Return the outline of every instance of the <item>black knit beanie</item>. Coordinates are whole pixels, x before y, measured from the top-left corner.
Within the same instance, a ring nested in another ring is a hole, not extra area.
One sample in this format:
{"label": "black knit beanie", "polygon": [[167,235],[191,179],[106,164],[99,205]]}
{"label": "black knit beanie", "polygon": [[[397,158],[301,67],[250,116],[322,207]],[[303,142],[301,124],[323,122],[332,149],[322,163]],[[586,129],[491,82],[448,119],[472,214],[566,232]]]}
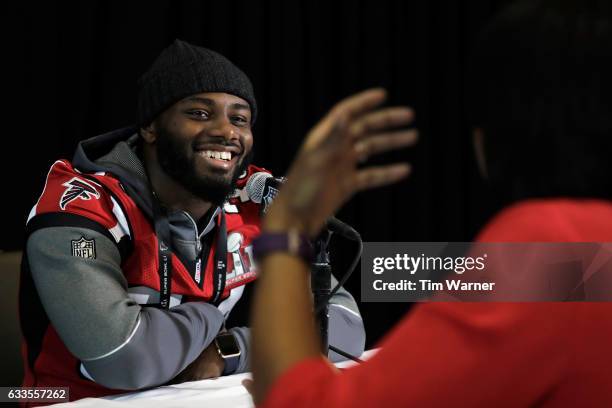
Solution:
{"label": "black knit beanie", "polygon": [[170,46],[163,50],[146,73],[138,81],[139,88],[138,95],[138,125],[143,126],[148,125],[163,111],[180,100],[190,95],[205,92],[221,92],[230,94],[240,97],[249,103],[252,116],[251,123],[254,124],[257,114],[257,106],[251,82],[243,72],[225,57],[211,50],[193,45],[177,39]]}

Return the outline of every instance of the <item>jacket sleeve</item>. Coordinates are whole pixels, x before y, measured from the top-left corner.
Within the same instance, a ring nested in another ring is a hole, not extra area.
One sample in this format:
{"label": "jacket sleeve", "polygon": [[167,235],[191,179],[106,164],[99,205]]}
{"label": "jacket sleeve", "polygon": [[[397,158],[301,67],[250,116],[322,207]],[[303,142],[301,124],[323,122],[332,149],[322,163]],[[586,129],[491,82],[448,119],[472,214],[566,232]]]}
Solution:
{"label": "jacket sleeve", "polygon": [[[165,310],[139,306],[127,293],[127,283],[120,266],[121,258],[117,245],[107,236],[95,230],[75,226],[63,227],[46,227],[35,231],[27,239],[27,258],[34,283],[50,321],[66,346],[82,363],[81,371],[94,381],[108,388],[121,389],[138,389],[160,385],[172,379],[198,356],[213,340],[222,326],[224,318],[222,314],[215,306],[201,302],[187,303]],[[83,257],[73,254],[72,243],[83,238],[93,243],[94,257]]]}
{"label": "jacket sleeve", "polygon": [[[363,354],[365,347],[365,342],[366,338],[364,325],[356,302],[352,295],[343,287],[342,286],[330,300],[329,310],[328,343],[333,346],[357,357]],[[346,360],[346,358],[330,350],[328,357],[331,361],[335,362]],[[332,275],[332,289],[337,285],[338,281]]]}
{"label": "jacket sleeve", "polygon": [[250,328],[246,327],[234,327],[228,330],[235,336],[238,343],[239,348],[241,352],[240,360],[235,372],[231,374],[236,374],[245,372],[249,371],[250,367],[249,361],[250,345]]}
{"label": "jacket sleeve", "polygon": [[[365,328],[356,302],[351,294],[345,289],[342,286],[330,300],[329,309],[329,324],[328,328],[329,344],[338,348],[357,357],[363,354],[365,347]],[[236,373],[246,372],[250,370],[249,360],[250,348],[250,328],[241,326],[231,328],[229,331],[233,333],[236,338],[241,351],[240,361]],[[346,360],[346,358],[332,351],[328,353],[329,359],[334,362]],[[332,276],[332,289],[339,282]]]}

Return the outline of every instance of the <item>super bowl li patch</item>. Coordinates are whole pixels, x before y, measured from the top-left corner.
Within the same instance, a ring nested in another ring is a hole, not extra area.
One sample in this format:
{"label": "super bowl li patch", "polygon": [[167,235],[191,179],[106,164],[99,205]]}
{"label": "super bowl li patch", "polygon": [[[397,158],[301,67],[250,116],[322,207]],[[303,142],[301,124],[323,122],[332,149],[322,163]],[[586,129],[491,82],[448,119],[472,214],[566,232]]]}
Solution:
{"label": "super bowl li patch", "polygon": [[95,244],[95,239],[88,240],[84,237],[79,238],[81,239],[75,240],[71,240],[72,254],[73,256],[88,259],[96,259]]}

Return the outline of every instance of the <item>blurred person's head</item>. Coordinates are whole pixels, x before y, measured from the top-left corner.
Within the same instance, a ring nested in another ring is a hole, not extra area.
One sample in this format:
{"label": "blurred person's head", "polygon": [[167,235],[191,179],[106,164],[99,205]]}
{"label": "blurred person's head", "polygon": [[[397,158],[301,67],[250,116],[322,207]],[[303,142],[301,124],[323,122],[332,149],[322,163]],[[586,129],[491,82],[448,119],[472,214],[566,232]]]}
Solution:
{"label": "blurred person's head", "polygon": [[470,110],[479,161],[490,181],[510,194],[513,199],[556,196],[611,198],[612,192],[612,2],[608,0],[530,0],[516,3],[504,10],[488,24],[475,48],[470,64]]}

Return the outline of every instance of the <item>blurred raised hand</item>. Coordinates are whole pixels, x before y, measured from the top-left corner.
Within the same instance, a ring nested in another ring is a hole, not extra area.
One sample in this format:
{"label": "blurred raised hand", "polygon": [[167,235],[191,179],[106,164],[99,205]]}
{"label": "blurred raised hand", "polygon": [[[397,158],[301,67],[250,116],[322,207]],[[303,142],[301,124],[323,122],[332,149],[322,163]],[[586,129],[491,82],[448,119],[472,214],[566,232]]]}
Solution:
{"label": "blurred raised hand", "polygon": [[398,163],[380,166],[357,167],[370,157],[377,154],[410,146],[416,143],[419,133],[414,129],[405,129],[414,119],[414,112],[409,107],[380,107],[386,99],[385,89],[376,88],[364,91],[349,97],[338,103],[308,134],[287,175],[288,179],[270,209],[264,221],[264,228],[269,231],[284,231],[294,229],[311,236],[316,235],[326,220],[331,215],[356,192],[397,182],[408,175],[411,169],[409,163]]}

